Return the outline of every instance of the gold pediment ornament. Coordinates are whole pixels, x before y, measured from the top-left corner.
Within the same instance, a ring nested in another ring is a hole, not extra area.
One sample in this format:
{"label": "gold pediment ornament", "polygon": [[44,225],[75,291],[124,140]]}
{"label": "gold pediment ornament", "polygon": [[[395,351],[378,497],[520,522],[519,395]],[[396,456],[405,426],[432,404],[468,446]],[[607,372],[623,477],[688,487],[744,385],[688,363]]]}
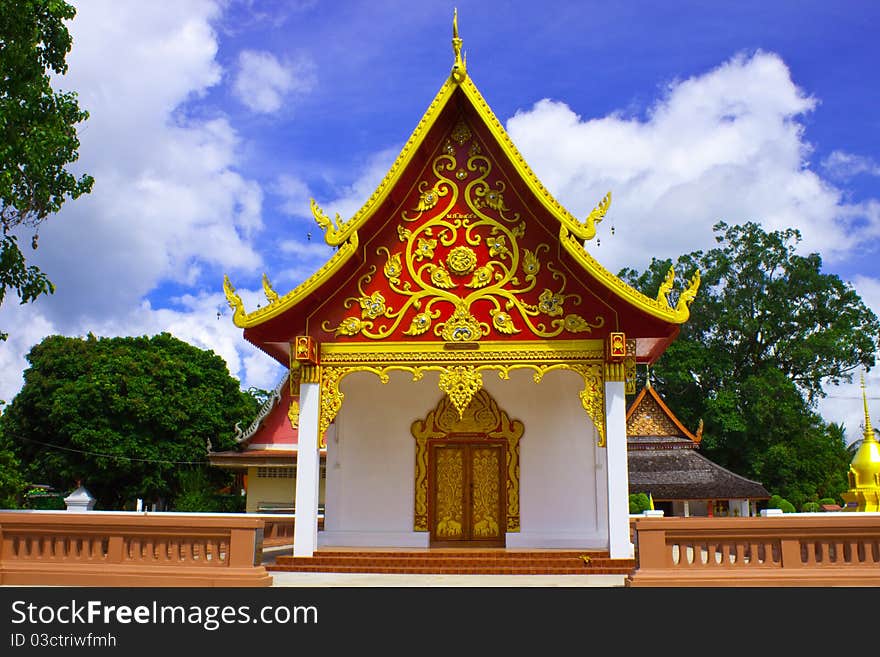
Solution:
{"label": "gold pediment ornament", "polygon": [[[376,281],[377,266],[371,266],[358,280],[359,296],[345,299],[344,308],[376,296],[379,288],[393,293],[373,316],[348,315],[334,325],[325,321],[321,329],[337,336],[356,336],[377,340],[391,339],[404,326],[404,335],[417,336],[433,330],[434,335],[448,342],[474,342],[495,333],[504,336],[526,331],[539,338],[554,338],[563,334],[588,334],[606,323],[602,315],[589,319],[569,310],[582,304],[581,295],[569,292],[569,276],[548,256],[552,247],[543,241],[531,249],[520,246],[528,225],[504,203],[505,183],[501,180],[489,181],[495,165],[479,148],[463,156],[454,148],[441,150],[418,185],[420,195],[416,205],[400,212],[397,236],[403,247],[378,246],[374,253],[384,260],[384,281]],[[476,138],[463,118],[454,127],[450,139],[462,147]],[[555,289],[536,288],[542,268],[552,273]],[[474,174],[465,185],[450,173],[463,167]],[[492,323],[477,320],[478,313],[492,317]],[[435,321],[446,313],[447,320]]]}

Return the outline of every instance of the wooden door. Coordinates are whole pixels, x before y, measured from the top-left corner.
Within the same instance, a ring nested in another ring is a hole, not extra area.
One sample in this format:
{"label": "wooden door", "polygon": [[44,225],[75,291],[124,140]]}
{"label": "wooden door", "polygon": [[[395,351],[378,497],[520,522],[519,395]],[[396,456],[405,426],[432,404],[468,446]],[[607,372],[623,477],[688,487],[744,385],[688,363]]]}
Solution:
{"label": "wooden door", "polygon": [[506,529],[505,500],[505,444],[496,442],[455,440],[435,443],[431,449],[431,489],[429,497],[431,546],[504,546]]}

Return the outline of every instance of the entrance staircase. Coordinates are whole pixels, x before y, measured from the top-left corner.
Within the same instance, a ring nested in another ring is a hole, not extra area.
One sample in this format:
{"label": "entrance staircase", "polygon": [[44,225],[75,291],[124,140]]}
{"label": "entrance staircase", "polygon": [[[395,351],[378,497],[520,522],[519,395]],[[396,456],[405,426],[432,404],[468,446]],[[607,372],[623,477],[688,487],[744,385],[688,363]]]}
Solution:
{"label": "entrance staircase", "polygon": [[274,563],[265,565],[267,571],[298,572],[369,573],[447,574],[492,574],[565,575],[630,574],[635,568],[635,559],[612,559],[607,551],[585,550],[511,550],[502,548],[464,549],[435,549],[397,550],[368,549],[358,550],[320,549],[311,557],[278,556]]}

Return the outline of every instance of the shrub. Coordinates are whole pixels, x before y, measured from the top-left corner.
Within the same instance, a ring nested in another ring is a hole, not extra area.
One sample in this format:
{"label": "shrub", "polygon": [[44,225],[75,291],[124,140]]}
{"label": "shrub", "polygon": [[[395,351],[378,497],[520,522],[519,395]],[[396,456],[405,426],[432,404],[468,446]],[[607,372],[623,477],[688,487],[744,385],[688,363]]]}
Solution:
{"label": "shrub", "polygon": [[801,512],[810,513],[815,513],[821,511],[821,505],[817,502],[805,502],[801,508]]}
{"label": "shrub", "polygon": [[769,500],[767,506],[769,508],[777,508],[783,511],[783,513],[794,513],[796,510],[793,504],[787,500],[778,495],[772,495]]}
{"label": "shrub", "polygon": [[839,504],[839,503],[836,499],[828,497],[824,498],[821,498],[818,502],[819,505],[832,505]]}
{"label": "shrub", "polygon": [[637,493],[629,495],[629,514],[639,514],[646,510],[650,509],[650,501],[647,495],[643,493]]}

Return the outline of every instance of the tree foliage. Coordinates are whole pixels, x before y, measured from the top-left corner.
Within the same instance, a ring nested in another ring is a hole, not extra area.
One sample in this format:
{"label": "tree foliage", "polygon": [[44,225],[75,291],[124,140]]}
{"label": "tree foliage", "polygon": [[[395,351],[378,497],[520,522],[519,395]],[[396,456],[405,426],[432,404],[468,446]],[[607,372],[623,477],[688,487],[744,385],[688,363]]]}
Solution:
{"label": "tree foliage", "polygon": [[79,107],[75,93],[56,91],[51,86],[51,75],[63,75],[67,70],[66,58],[73,41],[64,22],[74,19],[76,9],[61,0],[16,0],[3,2],[0,11],[0,221],[2,228],[0,239],[0,305],[9,289],[14,290],[23,304],[54,291],[54,286],[39,268],[27,265],[15,232],[20,226],[32,229],[31,247],[36,249],[39,225],[50,215],[57,212],[68,198],[74,199],[92,190],[93,178],[85,173],[78,178],[66,168],[78,159],[79,141],[75,126],[88,118],[88,113]]}
{"label": "tree foliage", "polygon": [[206,447],[210,439],[214,450],[233,448],[234,423],[251,421],[258,409],[254,397],[242,391],[220,357],[163,333],[152,337],[122,338],[73,338],[51,335],[32,348],[27,357],[30,365],[24,374],[25,383],[0,420],[0,425],[24,467],[23,471],[28,481],[49,484],[62,491],[71,491],[79,480],[97,499],[96,508],[118,509],[138,498],[169,503],[186,487],[191,494],[193,477],[204,477],[216,487],[229,483],[231,475],[207,464]]}
{"label": "tree foliage", "polygon": [[[691,306],[691,316],[678,337],[651,369],[652,382],[675,402],[677,415],[693,426],[704,419],[703,449],[708,457],[737,473],[760,481],[769,489],[778,491],[797,505],[822,496],[837,497],[845,488],[849,460],[843,427],[824,422],[814,409],[828,383],[850,382],[855,369],[873,367],[880,334],[880,322],[849,284],[832,274],[824,273],[819,254],[798,255],[799,233],[795,228],[767,233],[756,222],[735,226],[720,223],[715,226],[717,248],[682,255],[675,264],[676,275],[685,280],[700,269],[702,286]],[[624,269],[619,275],[647,295],[654,296],[673,262],[653,260],[646,272]]]}
{"label": "tree foliage", "polygon": [[20,500],[25,488],[25,481],[21,472],[21,465],[4,434],[0,424],[0,509],[17,508],[20,504]]}

